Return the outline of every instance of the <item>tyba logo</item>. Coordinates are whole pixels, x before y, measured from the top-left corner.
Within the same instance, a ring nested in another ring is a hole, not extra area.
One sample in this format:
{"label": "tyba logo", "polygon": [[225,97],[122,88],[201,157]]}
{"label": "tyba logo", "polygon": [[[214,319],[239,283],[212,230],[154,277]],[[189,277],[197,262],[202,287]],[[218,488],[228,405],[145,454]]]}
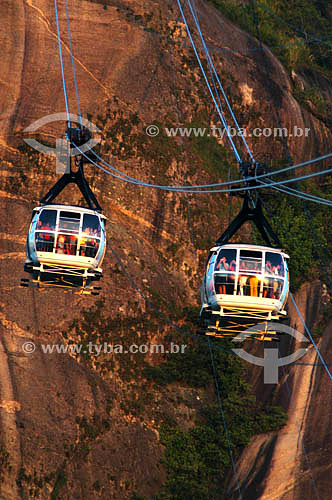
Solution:
{"label": "tyba logo", "polygon": [[[63,138],[59,139],[56,139],[56,147],[54,148],[45,145],[39,142],[35,139],[30,139],[26,138],[23,140],[34,149],[45,154],[56,157],[56,172],[59,173],[69,172],[70,157],[85,153],[98,144],[101,140],[101,138],[91,138],[86,143],[77,148],[71,148],[69,141]],[[79,123],[92,133],[100,133],[100,130],[92,123],[86,119],[75,114],[59,113],[48,115],[36,121],[27,127],[23,132],[34,132],[44,125],[50,123],[61,121],[69,121],[72,123]]]}
{"label": "tyba logo", "polygon": [[[246,361],[255,365],[264,367],[264,384],[271,384],[278,383],[278,368],[295,362],[306,354],[307,350],[302,348],[299,349],[291,355],[279,358],[279,348],[269,348],[264,350],[264,356],[263,358],[255,356],[242,349],[232,349],[233,352]],[[292,336],[302,342],[309,342],[306,337],[296,330],[286,325],[271,322],[267,327],[264,323],[252,327],[241,333],[234,338],[232,342],[242,342],[249,337],[258,331],[270,331],[286,333]]]}

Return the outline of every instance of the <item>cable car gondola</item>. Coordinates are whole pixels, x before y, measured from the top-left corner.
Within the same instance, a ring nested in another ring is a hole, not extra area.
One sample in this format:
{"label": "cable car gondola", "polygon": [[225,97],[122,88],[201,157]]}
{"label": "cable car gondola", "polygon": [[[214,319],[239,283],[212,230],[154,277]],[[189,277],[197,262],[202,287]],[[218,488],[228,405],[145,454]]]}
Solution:
{"label": "cable car gondola", "polygon": [[[101,208],[95,196],[91,190],[84,176],[83,167],[83,156],[78,162],[78,170],[73,172],[71,160],[69,172],[65,173],[40,202],[40,206],[34,208],[27,238],[24,270],[31,275],[31,279],[21,279],[21,286],[71,288],[78,289],[79,293],[90,293],[98,296],[100,288],[92,286],[92,282],[99,281],[102,276],[102,264],[106,248],[106,239],[105,228],[106,218],[101,212]],[[53,204],[52,202],[69,183],[75,183],[79,188],[89,207],[71,205]],[[81,129],[70,128],[69,137],[75,137],[75,146],[79,146],[86,141],[87,137],[83,134]]]}
{"label": "cable car gondola", "polygon": [[[269,331],[268,326],[268,321],[276,321],[286,316],[285,305],[287,301],[289,286],[289,277],[287,261],[290,257],[281,249],[281,244],[265,217],[263,213],[260,196],[255,202],[246,191],[241,211],[211,249],[208,258],[204,277],[201,288],[201,317],[204,322],[204,329],[197,332],[206,335],[232,338],[250,328],[248,336],[262,340],[270,340],[278,338],[275,331]],[[230,239],[241,226],[248,220],[252,219],[268,246],[253,245],[237,243],[229,243]]]}

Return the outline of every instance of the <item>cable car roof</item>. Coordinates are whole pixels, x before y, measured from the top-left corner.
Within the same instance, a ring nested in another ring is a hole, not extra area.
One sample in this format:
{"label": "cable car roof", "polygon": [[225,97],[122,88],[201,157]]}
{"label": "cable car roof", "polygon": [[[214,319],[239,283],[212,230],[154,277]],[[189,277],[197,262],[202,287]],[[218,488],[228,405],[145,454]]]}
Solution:
{"label": "cable car roof", "polygon": [[107,219],[107,217],[99,212],[95,210],[84,207],[77,205],[54,204],[46,204],[44,205],[35,207],[32,211],[39,211],[42,209],[48,209],[46,208],[57,210],[62,210],[78,212],[86,214],[89,214],[96,215],[103,219]]}
{"label": "cable car roof", "polygon": [[239,243],[228,243],[230,244],[226,244],[219,246],[215,246],[210,249],[210,251],[216,251],[222,248],[227,249],[244,249],[256,251],[265,251],[277,253],[282,254],[285,258],[289,258],[289,257],[282,249],[265,246],[260,245],[256,245]]}

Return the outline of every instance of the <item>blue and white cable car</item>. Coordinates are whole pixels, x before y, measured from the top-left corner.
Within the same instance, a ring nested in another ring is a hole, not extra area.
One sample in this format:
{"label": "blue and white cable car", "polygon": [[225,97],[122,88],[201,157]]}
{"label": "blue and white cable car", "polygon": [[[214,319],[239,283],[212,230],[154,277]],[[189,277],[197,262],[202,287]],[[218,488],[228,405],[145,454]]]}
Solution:
{"label": "blue and white cable car", "polygon": [[285,304],[287,300],[289,285],[289,278],[287,262],[288,256],[281,250],[263,246],[240,244],[228,244],[221,246],[216,246],[211,249],[204,278],[201,289],[202,313],[209,311],[212,315],[216,314],[223,320],[232,320],[233,326],[229,325],[228,332],[238,332],[238,325],[246,319],[245,326],[249,328],[249,323],[276,320],[286,315]]}
{"label": "blue and white cable car", "polygon": [[[105,230],[106,218],[101,212],[101,208],[97,200],[84,177],[82,156],[79,162],[79,166],[76,172],[72,171],[70,160],[70,171],[64,174],[41,201],[41,205],[34,209],[27,238],[25,263],[24,270],[30,274],[31,278],[21,280],[21,286],[75,288],[80,293],[90,293],[98,296],[100,287],[91,286],[92,282],[100,280],[102,276],[102,265],[106,248],[106,235]],[[68,183],[76,183],[87,203],[89,208],[81,206],[54,204],[52,202]],[[75,137],[75,146],[80,138],[76,132]],[[81,132],[83,142],[87,140]],[[77,129],[68,129],[73,133]]]}
{"label": "blue and white cable car", "polygon": [[107,218],[96,211],[78,206],[58,205],[50,204],[34,208],[27,240],[26,259],[24,267],[25,271],[29,272],[37,282],[51,285],[89,287],[92,281],[99,280],[102,275],[102,264],[106,248],[105,223]]}
{"label": "blue and white cable car", "polygon": [[[201,316],[205,324],[205,329],[198,332],[219,337],[234,337],[250,328],[251,334],[255,330],[255,326],[260,325],[254,337],[263,340],[270,340],[277,337],[267,327],[269,321],[277,321],[287,315],[285,308],[288,296],[289,287],[288,256],[281,248],[281,244],[263,214],[259,197],[253,208],[248,204],[252,201],[246,196],[240,213],[219,239],[214,247],[210,251],[201,288]],[[228,241],[242,225],[246,220],[253,220],[268,245],[264,246],[235,243],[228,243]],[[262,323],[264,326],[262,334]]]}

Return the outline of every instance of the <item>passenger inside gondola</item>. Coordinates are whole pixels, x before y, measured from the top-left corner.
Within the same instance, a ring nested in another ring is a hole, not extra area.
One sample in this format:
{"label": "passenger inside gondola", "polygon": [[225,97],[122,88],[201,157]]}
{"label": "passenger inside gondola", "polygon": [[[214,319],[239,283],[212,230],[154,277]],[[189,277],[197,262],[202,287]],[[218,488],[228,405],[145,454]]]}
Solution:
{"label": "passenger inside gondola", "polygon": [[268,252],[266,252],[266,256],[265,273],[276,276],[284,277],[284,267],[282,259],[280,255],[276,253]]}
{"label": "passenger inside gondola", "polygon": [[236,250],[230,249],[222,249],[224,250],[220,251],[217,260],[216,266],[216,270],[224,271],[222,270],[229,271],[229,266],[236,266]]}
{"label": "passenger inside gondola", "polygon": [[82,232],[87,235],[92,236],[99,238],[100,238],[101,234],[101,229],[99,220],[97,216],[89,214],[84,214]]}
{"label": "passenger inside gondola", "polygon": [[36,246],[36,250],[42,252],[53,252],[54,240],[54,233],[56,222],[56,210],[42,210],[41,214],[40,214],[37,226],[37,230],[35,238]]}
{"label": "passenger inside gondola", "polygon": [[273,278],[266,278],[264,281],[264,297],[266,298],[277,299],[277,301],[280,297],[281,292],[283,284],[283,281],[279,279]]}
{"label": "passenger inside gondola", "polygon": [[65,247],[67,255],[76,255],[77,245],[77,237],[73,235],[66,236]]}
{"label": "passenger inside gondola", "polygon": [[77,243],[77,237],[73,235],[71,235],[59,234],[57,239],[56,252],[57,254],[70,255],[74,256],[76,255]]}
{"label": "passenger inside gondola", "polygon": [[94,258],[96,255],[99,248],[99,240],[98,240],[94,238],[81,238],[80,243],[80,250],[79,252],[80,256],[90,257]]}
{"label": "passenger inside gondola", "polygon": [[60,234],[59,236],[58,234],[56,249],[56,253],[61,254],[66,254],[66,238],[65,236]]}
{"label": "passenger inside gondola", "polygon": [[244,275],[239,275],[238,282],[238,294],[241,295],[248,295],[248,276]]}
{"label": "passenger inside gondola", "polygon": [[39,217],[38,224],[38,229],[43,230],[55,231],[56,222],[57,212],[56,210],[42,210],[42,211]]}
{"label": "passenger inside gondola", "polygon": [[259,286],[259,280],[257,276],[255,275],[251,276],[250,276],[249,280],[250,288],[250,296],[254,297],[258,297],[259,293],[258,284]]}
{"label": "passenger inside gondola", "polygon": [[266,252],[265,271],[265,275],[269,275],[264,279],[263,293],[263,297],[273,299],[279,299],[283,285],[283,280],[278,278],[284,278],[284,265],[281,257],[279,254],[272,252]]}
{"label": "passenger inside gondola", "polygon": [[51,252],[53,251],[54,241],[54,234],[52,233],[43,233],[44,238],[45,242],[45,250],[43,251]]}
{"label": "passenger inside gondola", "polygon": [[259,275],[261,274],[262,262],[262,254],[261,252],[246,250],[241,250],[240,255],[238,286],[237,291],[237,295],[244,295],[256,297],[260,296],[260,281]]}
{"label": "passenger inside gondola", "polygon": [[229,271],[228,278],[228,283],[226,286],[226,293],[231,295],[234,294],[235,286],[235,282],[236,276],[235,278],[236,266],[236,261],[234,258],[230,263],[228,270]]}
{"label": "passenger inside gondola", "polygon": [[38,232],[36,234],[36,250],[42,252],[53,252],[54,240],[54,233]]}
{"label": "passenger inside gondola", "polygon": [[221,294],[226,294],[230,295],[234,293],[235,282],[236,260],[236,250],[230,249],[225,249],[219,253],[217,261],[215,268],[218,273],[215,279],[215,285],[216,293]]}
{"label": "passenger inside gondola", "polygon": [[266,260],[265,268],[265,272],[268,274],[273,274],[273,271],[271,263],[269,260]]}

